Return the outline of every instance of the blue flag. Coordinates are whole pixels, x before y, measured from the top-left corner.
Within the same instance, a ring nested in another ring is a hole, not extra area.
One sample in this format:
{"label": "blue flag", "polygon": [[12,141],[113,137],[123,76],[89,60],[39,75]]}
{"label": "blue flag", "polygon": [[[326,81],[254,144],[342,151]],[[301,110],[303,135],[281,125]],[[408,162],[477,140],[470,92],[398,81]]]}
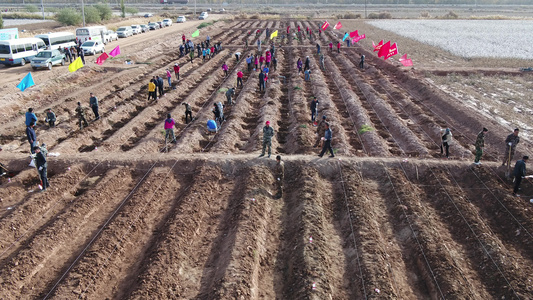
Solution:
{"label": "blue flag", "polygon": [[344,42],[346,38],[350,37],[349,36],[349,35],[350,34],[346,33],[343,38],[342,41]]}
{"label": "blue flag", "polygon": [[23,91],[27,88],[32,86],[35,85],[34,81],[32,77],[31,72],[29,72],[16,87]]}

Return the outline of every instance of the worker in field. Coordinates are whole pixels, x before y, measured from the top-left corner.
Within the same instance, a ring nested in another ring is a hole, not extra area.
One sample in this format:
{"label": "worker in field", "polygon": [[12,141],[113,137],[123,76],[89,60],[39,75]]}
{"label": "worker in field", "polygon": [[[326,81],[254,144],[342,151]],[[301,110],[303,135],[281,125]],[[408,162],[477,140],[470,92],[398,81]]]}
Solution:
{"label": "worker in field", "polygon": [[78,105],[76,109],[75,110],[77,114],[79,126],[80,130],[84,129],[82,128],[88,126],[88,122],[86,121],[85,114],[85,109],[86,108],[82,107],[81,102],[78,102],[77,105]]}
{"label": "worker in field", "polygon": [[167,69],[166,72],[167,79],[169,87],[169,89],[172,89],[171,78],[172,77],[171,74],[170,69]]}
{"label": "worker in field", "polygon": [[316,45],[317,51],[317,55],[320,55],[320,52],[321,48],[318,42]]}
{"label": "worker in field", "polygon": [[300,57],[299,59],[298,57],[297,64],[298,74],[299,76],[302,71],[302,68],[303,64]]}
{"label": "worker in field", "polygon": [[268,146],[268,156],[270,159],[271,154],[271,150],[272,138],[274,135],[274,131],[272,127],[270,125],[270,121],[266,121],[265,125],[263,128],[263,133],[262,152],[260,156],[261,157],[265,155],[266,146],[267,148]]}
{"label": "worker in field", "polygon": [[331,131],[329,123],[326,122],[325,124],[326,128],[325,133],[323,138],[324,140],[324,144],[321,153],[317,156],[322,157],[325,153],[325,152],[329,150],[331,158],[335,156],[334,153],[333,149],[331,145],[332,137],[332,131]]}
{"label": "worker in field", "polygon": [[224,76],[227,77],[228,75],[228,71],[229,69],[226,63],[224,62],[222,66],[222,70],[224,71]]}
{"label": "worker in field", "polygon": [[518,192],[522,179],[522,178],[526,176],[526,163],[529,158],[528,156],[523,156],[522,160],[518,160],[515,164],[515,166],[513,171],[514,181],[515,185],[514,183],[513,195],[518,197],[521,196],[516,193]]}
{"label": "worker in field", "polygon": [[157,99],[156,94],[156,87],[155,80],[153,79],[151,79],[148,85],[148,100],[152,99],[155,100]]}
{"label": "worker in field", "polygon": [[284,169],[284,163],[281,159],[281,156],[277,154],[276,159],[276,163],[274,171],[275,180],[277,189],[277,193],[275,197],[278,199],[282,197],[283,189]]}
{"label": "worker in field", "polygon": [[162,77],[158,76],[156,76],[156,86],[158,90],[159,97],[162,97],[164,94],[164,82]]}
{"label": "worker in field", "polygon": [[520,142],[519,132],[519,128],[515,128],[513,132],[514,133],[509,134],[506,139],[505,142],[505,149],[506,149],[502,166],[507,165],[505,164],[509,165],[512,160],[514,156],[517,144]]}
{"label": "worker in field", "polygon": [[175,122],[171,117],[171,113],[167,114],[167,118],[164,123],[165,135],[165,141],[169,141],[169,139],[171,143],[176,143],[176,140],[174,130]]}
{"label": "worker in field", "polygon": [[217,133],[219,129],[219,127],[215,121],[213,120],[208,120],[207,122],[207,126],[208,134],[212,132]]}
{"label": "worker in field", "polygon": [[35,123],[32,121],[26,129],[26,133],[28,141],[30,145],[30,151],[33,155],[34,151],[34,148],[37,144],[36,138],[36,134],[34,129]]}
{"label": "worker in field", "polygon": [[325,66],[324,62],[325,58],[323,54],[320,54],[319,60],[320,64],[320,69],[324,71],[325,71]]}
{"label": "worker in field", "polygon": [[474,164],[479,166],[481,164],[480,160],[483,153],[484,143],[485,134],[489,131],[488,130],[487,128],[483,128],[481,132],[478,133],[475,144],[475,159]]}
{"label": "worker in field", "polygon": [[259,77],[259,91],[265,91],[265,73],[264,75],[263,70],[260,70]]}
{"label": "worker in field", "polygon": [[228,105],[233,105],[232,100],[232,96],[236,95],[235,94],[235,87],[232,87],[228,89],[225,94],[226,96]]}
{"label": "worker in field", "polygon": [[181,104],[185,106],[185,121],[187,125],[188,123],[188,118],[189,116],[191,121],[193,120],[192,113],[192,109],[189,103],[187,102],[185,102]]}
{"label": "worker in field", "polygon": [[314,126],[316,126],[316,122],[317,108],[319,103],[316,97],[313,97],[313,98],[310,104],[311,116],[311,121],[312,121]]}
{"label": "worker in field", "polygon": [[244,75],[242,71],[240,69],[237,73],[237,87],[239,87],[239,83],[241,88],[243,87],[243,75]]}
{"label": "worker in field", "polygon": [[326,123],[327,123],[326,119],[327,119],[326,115],[323,115],[321,120],[317,127],[316,134],[317,132],[317,138],[314,147],[319,147],[322,140],[322,137],[324,137],[326,129]]}
{"label": "worker in field", "polygon": [[189,54],[191,63],[193,63],[194,55],[194,51],[190,51]]}
{"label": "worker in field", "polygon": [[446,129],[441,129],[441,131],[442,137],[441,135],[442,142],[440,147],[441,153],[441,155],[444,154],[444,150],[445,148],[446,158],[449,158],[449,147],[451,143],[453,135],[452,134],[450,129],[448,128],[444,128]]}
{"label": "worker in field", "polygon": [[340,53],[341,43],[342,42],[338,41],[337,46],[338,53]]}
{"label": "worker in field", "polygon": [[46,117],[45,121],[48,122],[50,128],[55,127],[56,116],[54,112],[53,112],[51,108],[48,108],[46,115]]}
{"label": "worker in field", "polygon": [[329,50],[331,54],[333,48],[333,44],[330,40],[329,46]]}
{"label": "worker in field", "polygon": [[[46,156],[47,156],[46,148],[42,149],[38,146],[34,146],[33,151],[35,154],[35,161],[36,167],[38,170],[41,181],[42,190],[43,192],[49,187],[50,187],[47,177],[47,160]],[[45,146],[43,143],[43,147]]]}
{"label": "worker in field", "polygon": [[95,120],[99,120],[100,119],[99,110],[99,106],[98,99],[91,91],[90,96],[90,106],[95,116]]}
{"label": "worker in field", "polygon": [[38,120],[37,117],[33,111],[33,108],[28,108],[28,110],[25,114],[25,124],[27,127],[33,122],[36,124]]}
{"label": "worker in field", "polygon": [[306,59],[304,65],[304,71],[309,70],[310,68],[310,61],[309,56],[306,56]]}
{"label": "worker in field", "polygon": [[173,67],[176,78],[176,80],[180,81],[178,80],[180,80],[180,75],[179,77],[180,71],[180,67],[178,63],[175,63],[174,67]]}
{"label": "worker in field", "polygon": [[365,55],[361,55],[359,67],[362,69],[364,69],[364,67]]}

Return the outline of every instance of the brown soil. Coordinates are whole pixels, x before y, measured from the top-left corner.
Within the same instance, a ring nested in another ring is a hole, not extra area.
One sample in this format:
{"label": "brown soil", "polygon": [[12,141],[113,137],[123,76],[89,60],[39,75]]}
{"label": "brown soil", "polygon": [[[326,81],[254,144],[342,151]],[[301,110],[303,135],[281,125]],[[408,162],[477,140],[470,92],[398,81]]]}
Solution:
{"label": "brown soil", "polygon": [[[16,92],[9,83],[2,87],[1,158],[11,172],[0,180],[0,298],[182,299],[533,299],[533,252],[533,221],[530,216],[533,188],[526,178],[519,198],[510,195],[511,182],[505,178],[500,143],[509,132],[506,127],[467,106],[427,82],[423,71],[407,70],[395,63],[378,59],[365,47],[342,48],[341,53],[329,53],[326,43],[334,37],[328,32],[317,38],[326,56],[326,70],[320,70],[314,39],[283,39],[276,46],[278,68],[270,72],[266,92],[259,92],[257,71],[248,72],[244,60],[236,61],[233,53],[240,51],[244,57],[257,52],[255,34],[248,35],[248,28],[270,28],[284,33],[287,26],[318,29],[318,22],[295,20],[240,20],[218,23],[200,32],[203,39],[208,31],[212,41],[222,41],[223,52],[206,61],[196,58],[192,63],[177,55],[181,32],[193,32],[190,23],[119,41],[124,55],[99,67],[91,57],[86,68],[69,74],[64,66],[36,73],[39,84],[23,93]],[[39,140],[61,156],[49,158],[50,189],[40,194],[35,170],[27,168],[28,160],[22,113],[33,105],[41,121],[48,106],[58,114],[59,126],[50,129],[42,122],[36,127]],[[325,114],[333,129],[335,158],[319,158],[309,105],[312,96],[320,100],[318,118]],[[273,156],[281,154],[285,162],[284,194],[280,200],[275,198],[274,158],[259,158],[263,125],[268,119],[277,133],[272,142]],[[221,89],[236,85],[237,70],[245,72],[243,88],[237,88],[233,106],[225,106],[226,120],[217,134],[208,134],[205,127],[214,103],[227,101]],[[147,82],[152,76],[161,75],[177,61],[181,66],[180,81],[173,79],[173,90],[165,83],[166,94],[156,101],[147,101]],[[99,96],[102,119],[95,122],[89,111],[90,126],[79,131],[74,111],[77,100],[87,105],[89,90]],[[474,138],[482,126],[491,127],[481,168],[471,166]],[[454,134],[450,160],[441,157],[439,128],[450,127]],[[166,147],[162,131],[167,112],[177,120],[176,143]],[[295,72],[296,60],[308,56],[311,63],[311,82]],[[192,105],[194,121],[185,125],[183,101]],[[488,76],[498,76],[506,70],[464,69]],[[8,69],[10,83],[27,71],[17,67]],[[367,56],[367,68],[357,69],[360,52]],[[515,158],[532,145],[524,139]],[[448,74],[449,70],[432,68],[428,74]],[[231,70],[226,78],[220,67],[225,61]],[[134,60],[133,66],[124,64],[125,57]]]}

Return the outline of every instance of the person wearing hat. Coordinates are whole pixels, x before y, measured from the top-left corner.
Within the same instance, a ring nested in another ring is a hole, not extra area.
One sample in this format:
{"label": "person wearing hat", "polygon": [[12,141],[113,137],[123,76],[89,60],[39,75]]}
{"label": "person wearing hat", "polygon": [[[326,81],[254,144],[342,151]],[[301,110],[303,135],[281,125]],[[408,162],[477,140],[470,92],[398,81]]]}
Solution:
{"label": "person wearing hat", "polygon": [[80,130],[83,129],[84,125],[86,128],[88,125],[88,123],[85,118],[85,108],[81,106],[81,103],[79,102],[78,101],[78,105],[75,111],[76,111],[78,117]]}
{"label": "person wearing hat", "polygon": [[169,141],[172,143],[176,143],[176,140],[174,130],[175,122],[171,117],[171,113],[167,114],[167,119],[166,119],[164,124],[165,136],[165,141]]}
{"label": "person wearing hat", "polygon": [[42,191],[44,191],[50,186],[47,179],[47,166],[46,151],[42,151],[40,147],[39,146],[35,146],[34,145],[33,150],[36,156],[35,155],[35,160],[36,166],[38,170],[42,185]]}
{"label": "person wearing hat", "polygon": [[475,144],[475,159],[474,164],[479,166],[480,165],[481,165],[480,159],[483,153],[484,143],[484,138],[487,131],[488,133],[488,129],[487,128],[483,128],[481,132],[478,133]]}
{"label": "person wearing hat", "polygon": [[260,156],[261,157],[265,155],[265,151],[267,146],[268,146],[268,156],[270,159],[271,153],[271,142],[272,138],[274,135],[274,131],[272,127],[270,125],[270,121],[266,121],[266,125],[263,128],[263,135],[262,152]]}
{"label": "person wearing hat", "polygon": [[329,126],[329,123],[326,122],[326,128],[324,136],[324,144],[321,153],[317,156],[322,157],[325,153],[325,152],[329,150],[331,155],[328,157],[334,157],[334,153],[332,148],[331,145],[332,136],[332,132]]}
{"label": "person wearing hat", "polygon": [[505,142],[505,147],[506,149],[504,157],[504,161],[502,162],[502,166],[506,165],[507,164],[509,165],[512,160],[515,153],[516,147],[517,145],[520,141],[520,137],[518,136],[519,132],[519,128],[515,128],[513,132],[514,133],[509,134],[506,139]]}
{"label": "person wearing hat", "polygon": [[513,171],[514,181],[515,183],[513,191],[513,195],[515,196],[519,196],[517,193],[522,180],[522,178],[526,176],[526,161],[530,158],[527,156],[523,156],[522,160],[518,160],[515,164],[514,170]]}
{"label": "person wearing hat", "polygon": [[316,134],[317,132],[317,139],[315,143],[314,148],[319,147],[320,144],[322,139],[320,139],[324,136],[326,129],[326,115],[323,115],[321,120],[317,127]]}

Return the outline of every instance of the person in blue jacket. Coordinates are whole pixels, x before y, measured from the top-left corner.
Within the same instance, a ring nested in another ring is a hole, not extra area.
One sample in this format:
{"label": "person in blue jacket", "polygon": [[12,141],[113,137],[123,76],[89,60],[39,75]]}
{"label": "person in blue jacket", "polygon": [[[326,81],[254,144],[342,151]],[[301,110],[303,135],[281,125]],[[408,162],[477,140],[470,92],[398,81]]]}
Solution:
{"label": "person in blue jacket", "polygon": [[208,120],[207,122],[207,126],[208,132],[216,132],[218,131],[218,127],[215,121],[213,120]]}
{"label": "person in blue jacket", "polygon": [[26,127],[30,126],[30,125],[32,122],[36,124],[38,120],[34,112],[33,113],[33,108],[29,108],[25,115],[25,123]]}

